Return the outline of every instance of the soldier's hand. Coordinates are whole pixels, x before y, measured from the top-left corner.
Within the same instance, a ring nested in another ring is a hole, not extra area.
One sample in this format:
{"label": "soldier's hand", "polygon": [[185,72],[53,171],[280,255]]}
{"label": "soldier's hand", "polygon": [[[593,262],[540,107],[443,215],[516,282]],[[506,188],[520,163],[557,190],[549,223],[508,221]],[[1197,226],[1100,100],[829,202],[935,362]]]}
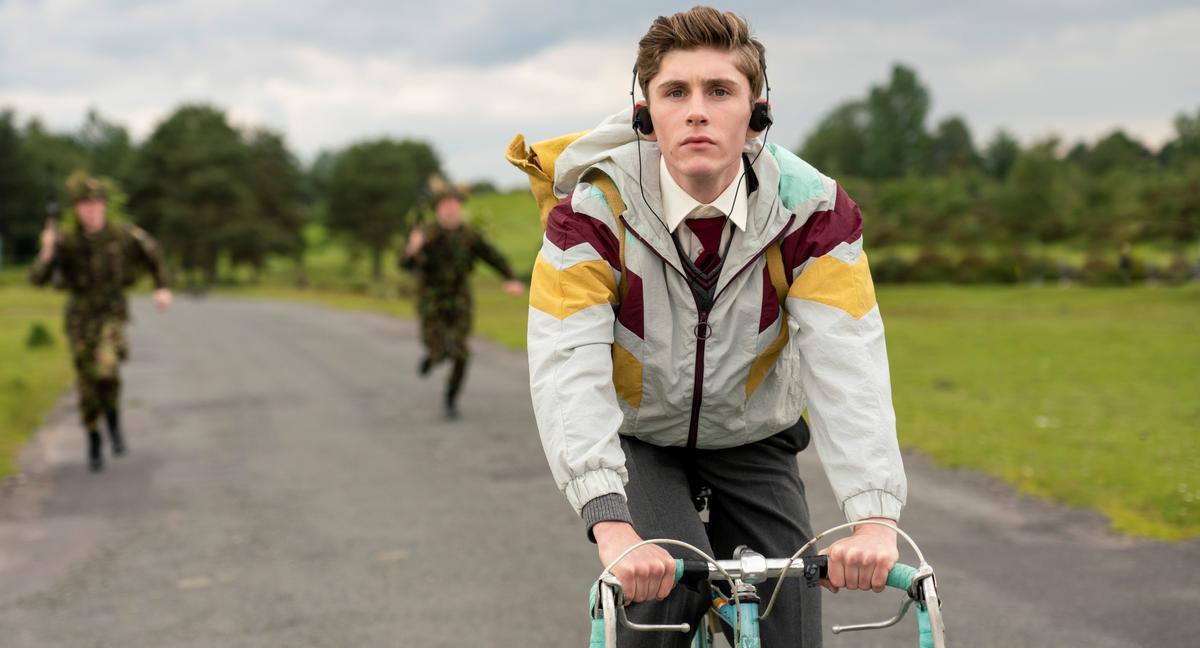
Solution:
{"label": "soldier's hand", "polygon": [[517,280],[510,280],[503,283],[503,290],[510,295],[518,296],[524,293],[524,287],[523,283]]}
{"label": "soldier's hand", "polygon": [[52,256],[56,246],[58,238],[58,233],[56,224],[53,219],[49,219],[40,235],[40,241],[41,247],[39,256],[44,262]]}
{"label": "soldier's hand", "polygon": [[154,291],[152,298],[155,305],[160,312],[166,312],[173,300],[172,292],[166,288],[162,288]]}
{"label": "soldier's hand", "polygon": [[424,244],[424,238],[422,230],[418,228],[414,228],[410,234],[405,251],[406,255],[410,256],[416,254]]}

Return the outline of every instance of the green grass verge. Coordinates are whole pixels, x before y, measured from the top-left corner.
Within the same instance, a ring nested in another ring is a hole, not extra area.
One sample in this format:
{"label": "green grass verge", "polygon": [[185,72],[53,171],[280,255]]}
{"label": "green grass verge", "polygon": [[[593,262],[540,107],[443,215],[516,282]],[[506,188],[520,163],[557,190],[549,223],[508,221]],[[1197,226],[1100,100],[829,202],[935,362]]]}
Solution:
{"label": "green grass verge", "polygon": [[887,327],[895,402],[902,444],[929,453],[939,464],[983,471],[1012,483],[1022,491],[1098,510],[1109,516],[1116,531],[1167,540],[1200,536],[1200,344],[1195,333],[1200,317],[1200,287],[1172,289],[1135,288],[1122,289],[887,287],[879,296]]}
{"label": "green grass verge", "polygon": [[[17,454],[65,388],[72,382],[72,371],[65,339],[61,327],[63,298],[60,293],[32,288],[25,283],[24,271],[5,271],[0,274],[0,480],[16,472]],[[26,343],[35,324],[41,324],[51,335],[52,345],[28,349]]]}

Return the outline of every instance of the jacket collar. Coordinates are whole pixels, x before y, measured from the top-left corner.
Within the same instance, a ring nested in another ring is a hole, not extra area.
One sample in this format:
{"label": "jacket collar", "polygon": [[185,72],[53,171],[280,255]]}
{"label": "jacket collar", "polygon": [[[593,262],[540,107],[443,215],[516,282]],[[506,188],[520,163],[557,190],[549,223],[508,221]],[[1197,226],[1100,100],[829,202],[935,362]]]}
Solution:
{"label": "jacket collar", "polygon": [[746,230],[748,192],[747,187],[747,176],[752,176],[748,169],[746,175],[738,174],[716,199],[707,204],[699,202],[678,185],[670,173],[665,162],[665,156],[660,156],[659,173],[664,210],[660,215],[661,219],[673,234],[681,224],[698,207],[707,206],[714,207],[727,217],[740,230]]}

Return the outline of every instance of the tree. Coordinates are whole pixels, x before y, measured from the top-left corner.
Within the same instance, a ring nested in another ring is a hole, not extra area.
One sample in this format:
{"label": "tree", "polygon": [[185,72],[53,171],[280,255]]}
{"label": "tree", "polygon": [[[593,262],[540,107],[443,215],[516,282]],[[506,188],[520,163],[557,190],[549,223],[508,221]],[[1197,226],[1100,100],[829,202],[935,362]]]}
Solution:
{"label": "tree", "polygon": [[127,130],[122,126],[105,119],[92,107],[87,113],[84,123],[74,136],[74,141],[88,159],[89,170],[96,174],[113,178],[122,184],[128,183],[133,166],[135,151]]}
{"label": "tree", "polygon": [[893,67],[889,85],[871,87],[866,103],[868,118],[866,134],[866,149],[863,155],[864,172],[870,179],[893,178],[923,172],[927,153],[928,137],[924,125],[930,104],[930,93],[920,82],[914,70],[898,63]]}
{"label": "tree", "polygon": [[800,156],[818,168],[831,175],[863,176],[864,172],[864,155],[867,145],[866,134],[868,117],[864,103],[850,100],[841,104],[828,114],[805,140],[801,147]]}
{"label": "tree", "polygon": [[1036,241],[1044,243],[1061,240],[1072,231],[1072,218],[1076,212],[1076,195],[1071,190],[1070,167],[1056,156],[1057,139],[1049,139],[1021,152],[1008,175],[1001,196],[1000,214],[1009,236],[1015,241]]}
{"label": "tree", "polygon": [[247,179],[252,197],[252,217],[230,225],[226,241],[233,264],[247,264],[260,271],[270,255],[282,255],[297,259],[301,256],[304,246],[302,234],[303,222],[301,203],[303,196],[303,184],[298,162],[288,149],[282,135],[263,129],[256,129],[247,133],[248,161]]}
{"label": "tree", "polygon": [[993,138],[987,146],[983,155],[983,166],[986,172],[998,179],[1004,180],[1020,155],[1021,149],[1019,144],[1013,136],[1002,129],[997,131]]}
{"label": "tree", "polygon": [[1150,152],[1144,145],[1130,137],[1121,130],[1116,130],[1098,141],[1083,158],[1083,167],[1089,173],[1096,176],[1102,175],[1120,169],[1123,173],[1143,168],[1153,159]]}
{"label": "tree", "polygon": [[0,238],[2,242],[0,254],[6,261],[15,257],[19,259],[32,255],[36,248],[36,237],[44,217],[42,206],[46,196],[39,190],[42,184],[36,176],[34,167],[25,149],[22,135],[16,126],[14,112],[4,109],[0,114]]}
{"label": "tree", "polygon": [[412,213],[424,196],[429,178],[439,170],[441,164],[429,144],[412,140],[396,141],[384,138],[352,145],[338,156],[329,178],[327,224],[331,231],[342,235],[371,252],[372,277],[382,278],[382,255],[397,235],[406,233],[412,224]]}
{"label": "tree", "polygon": [[1182,165],[1188,161],[1200,160],[1200,110],[1196,111],[1195,117],[1183,112],[1174,119],[1177,138],[1165,145],[1160,153],[1161,158],[1169,165]]}
{"label": "tree", "polygon": [[936,174],[944,174],[954,170],[963,171],[979,168],[980,158],[974,147],[969,129],[965,121],[960,116],[952,116],[940,122],[929,144],[930,171]]}
{"label": "tree", "polygon": [[254,197],[248,185],[250,156],[238,133],[229,125],[223,112],[208,105],[186,105],[179,108],[157,127],[139,151],[132,176],[129,207],[140,223],[156,233],[169,253],[178,258],[184,270],[200,271],[206,283],[215,283],[221,256],[232,240],[246,234],[245,220],[254,218]]}

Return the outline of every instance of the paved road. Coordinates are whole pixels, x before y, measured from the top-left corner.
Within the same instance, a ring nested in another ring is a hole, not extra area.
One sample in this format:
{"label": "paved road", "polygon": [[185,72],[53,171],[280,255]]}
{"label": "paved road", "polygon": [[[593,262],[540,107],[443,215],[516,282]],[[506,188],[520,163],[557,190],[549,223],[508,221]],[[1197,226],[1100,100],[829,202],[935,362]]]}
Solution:
{"label": "paved road", "polygon": [[[22,458],[26,474],[0,488],[0,646],[448,646],[585,646],[584,591],[599,567],[575,517],[551,482],[532,423],[523,357],[479,341],[460,423],[439,421],[439,386],[415,379],[416,337],[411,323],[374,315],[337,312],[299,305],[184,299],[165,317],[137,303],[133,358],[127,367],[126,421],[133,453],[97,476],[84,471],[82,441],[66,398]],[[941,574],[951,635],[959,646],[1184,646],[1200,635],[1200,545],[1135,542],[1108,535],[1097,516],[1020,497],[987,478],[935,469],[919,456],[907,455],[912,494],[905,520]],[[826,596],[827,622],[890,615],[896,598],[847,593]],[[800,457],[817,526],[837,523],[830,493],[811,452]],[[826,638],[831,647],[912,646],[914,630],[908,625],[882,633]]]}

